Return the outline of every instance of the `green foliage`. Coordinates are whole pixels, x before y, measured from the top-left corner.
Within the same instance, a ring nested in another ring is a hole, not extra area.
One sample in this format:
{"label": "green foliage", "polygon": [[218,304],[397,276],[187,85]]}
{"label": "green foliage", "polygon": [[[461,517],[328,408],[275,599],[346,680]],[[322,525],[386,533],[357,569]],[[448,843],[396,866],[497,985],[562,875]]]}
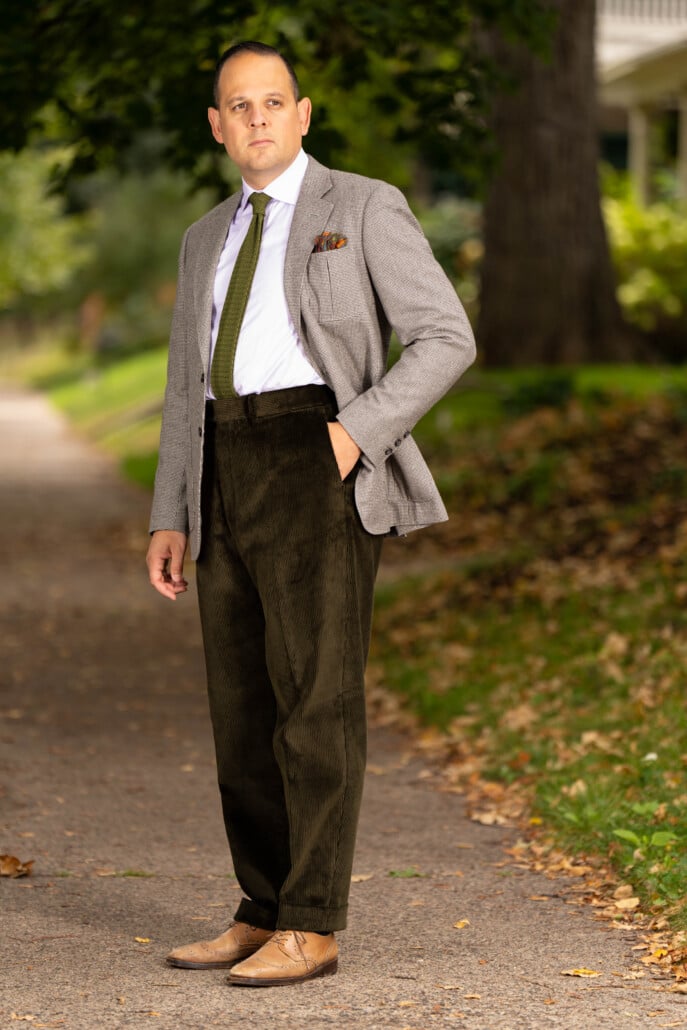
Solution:
{"label": "green foliage", "polygon": [[77,305],[88,301],[95,310],[88,330],[90,346],[102,352],[159,344],[167,338],[174,298],[179,246],[185,228],[209,209],[213,199],[206,189],[190,194],[188,177],[157,168],[153,173],[133,172],[121,177],[109,172],[95,176],[80,187],[79,200],[93,209],[91,240],[92,257],[72,291],[72,302]]}
{"label": "green foliage", "polygon": [[475,165],[485,139],[484,113],[491,89],[503,78],[476,42],[481,28],[497,25],[506,33],[544,49],[554,19],[547,0],[435,0],[430,6],[391,0],[381,5],[355,0],[343,5],[337,0],[308,0],[256,5],[236,0],[194,0],[184,5],[170,5],[159,0],[132,0],[123,6],[113,0],[37,0],[30,4],[13,5],[0,37],[0,135],[6,146],[23,147],[34,129],[75,143],[77,171],[121,163],[137,133],[155,128],[165,133],[167,159],[192,170],[200,180],[220,182],[221,151],[211,156],[204,112],[210,100],[213,66],[222,48],[240,39],[258,38],[286,49],[317,108],[311,143],[313,152],[326,161],[407,184],[410,177],[410,143],[431,164],[464,170]]}
{"label": "green foliage", "polygon": [[627,188],[616,188],[602,203],[619,283],[618,298],[628,321],[650,336],[658,354],[671,360],[684,360],[687,355],[687,261],[687,209],[676,202],[664,201],[642,207]]}
{"label": "green foliage", "polygon": [[[687,654],[684,535],[685,478],[672,472],[685,464],[687,425],[678,394],[664,387],[684,381],[685,370],[644,370],[644,383],[631,370],[587,369],[576,378],[569,403],[513,416],[482,404],[488,418],[479,422],[477,400],[489,388],[498,401],[510,395],[517,377],[478,377],[474,389],[475,405],[464,423],[457,414],[471,387],[444,400],[416,434],[442,481],[452,521],[423,534],[422,540],[386,545],[386,575],[378,591],[371,660],[372,679],[397,692],[422,722],[437,728],[436,747],[445,754],[451,781],[473,784],[476,774],[528,797],[537,818],[569,850],[606,857],[647,903],[687,924],[684,890],[687,872],[683,811],[686,787],[687,713],[684,702],[684,667]],[[411,562],[425,571],[404,579],[403,565]],[[436,433],[436,420],[444,415],[444,434]],[[623,396],[621,380],[635,396]]]}
{"label": "green foliage", "polygon": [[0,153],[0,310],[21,305],[67,286],[89,257],[89,249],[84,238],[85,218],[65,215],[63,199],[50,193],[51,175],[57,161],[68,157],[64,151],[59,154],[26,149],[18,154]]}
{"label": "green foliage", "polygon": [[483,252],[481,236],[481,210],[477,203],[450,196],[443,196],[431,207],[420,213],[419,220],[430,243],[435,256],[455,286],[460,297],[472,318],[475,318],[479,287],[479,268]]}
{"label": "green foliage", "polygon": [[502,402],[505,411],[512,416],[520,416],[544,407],[562,408],[570,401],[574,391],[574,373],[566,370],[547,370],[529,375],[515,383],[504,396]]}

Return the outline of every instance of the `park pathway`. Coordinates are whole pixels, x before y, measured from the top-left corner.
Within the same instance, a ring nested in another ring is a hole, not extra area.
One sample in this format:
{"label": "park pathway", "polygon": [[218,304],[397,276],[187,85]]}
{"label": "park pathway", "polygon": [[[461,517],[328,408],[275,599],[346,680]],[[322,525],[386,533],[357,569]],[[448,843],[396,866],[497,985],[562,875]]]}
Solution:
{"label": "park pathway", "polygon": [[[172,607],[147,586],[144,558],[148,496],[123,483],[107,459],[77,439],[42,398],[7,386],[0,391],[1,632],[0,851],[34,863],[31,877],[0,880],[0,1025],[68,1030],[246,1028],[468,1028],[472,1029],[687,1027],[687,1003],[649,976],[631,980],[637,938],[595,921],[591,910],[567,904],[561,884],[503,863],[510,832],[469,822],[459,796],[443,793],[399,739],[374,730],[348,930],[341,938],[340,975],[287,989],[255,990],[229,988],[221,972],[187,972],[166,967],[163,956],[174,945],[223,930],[239,893],[230,873],[220,817],[201,665],[199,631],[192,592]],[[582,966],[602,972],[594,981],[565,978],[560,972]],[[422,877],[389,876],[415,867]]]}

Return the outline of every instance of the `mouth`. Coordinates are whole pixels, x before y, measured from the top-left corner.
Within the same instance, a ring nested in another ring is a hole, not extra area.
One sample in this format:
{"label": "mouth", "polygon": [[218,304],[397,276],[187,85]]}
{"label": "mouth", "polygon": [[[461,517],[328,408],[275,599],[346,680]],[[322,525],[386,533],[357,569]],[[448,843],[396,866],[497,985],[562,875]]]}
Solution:
{"label": "mouth", "polygon": [[257,139],[249,142],[249,147],[255,147],[260,148],[269,145],[273,142],[271,139]]}

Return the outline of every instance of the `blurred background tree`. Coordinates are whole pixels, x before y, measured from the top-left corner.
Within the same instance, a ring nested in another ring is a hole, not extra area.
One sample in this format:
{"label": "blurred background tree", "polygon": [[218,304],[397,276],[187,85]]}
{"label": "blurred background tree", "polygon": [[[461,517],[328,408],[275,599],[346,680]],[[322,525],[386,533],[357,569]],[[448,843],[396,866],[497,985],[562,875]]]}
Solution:
{"label": "blurred background tree", "polygon": [[558,16],[550,59],[543,60],[520,43],[512,43],[493,33],[490,40],[492,53],[511,74],[518,88],[497,94],[490,119],[500,160],[487,188],[484,209],[484,257],[478,336],[491,365],[523,365],[618,360],[636,358],[639,349],[634,335],[624,323],[615,294],[615,279],[600,205],[598,129],[594,56],[596,0],[551,0]]}

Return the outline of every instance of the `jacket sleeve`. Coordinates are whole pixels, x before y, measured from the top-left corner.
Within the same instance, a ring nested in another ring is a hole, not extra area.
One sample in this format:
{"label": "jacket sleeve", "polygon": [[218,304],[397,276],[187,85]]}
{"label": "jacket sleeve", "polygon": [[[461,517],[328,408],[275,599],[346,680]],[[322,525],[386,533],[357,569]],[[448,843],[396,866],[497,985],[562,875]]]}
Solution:
{"label": "jacket sleeve", "polygon": [[187,232],[181,244],[176,297],[170,340],[167,373],[167,383],[164,400],[159,455],[149,530],[175,530],[188,534],[189,526],[187,491],[187,470],[190,446],[188,412],[187,328],[185,308],[185,288]]}
{"label": "jacket sleeve", "polygon": [[470,323],[454,288],[433,255],[430,246],[401,192],[389,184],[377,183],[364,208],[362,235],[364,256],[372,284],[386,316],[403,346],[401,357],[381,380],[339,411],[338,418],[373,466],[383,464],[403,441],[418,421],[475,360],[475,343]]}

